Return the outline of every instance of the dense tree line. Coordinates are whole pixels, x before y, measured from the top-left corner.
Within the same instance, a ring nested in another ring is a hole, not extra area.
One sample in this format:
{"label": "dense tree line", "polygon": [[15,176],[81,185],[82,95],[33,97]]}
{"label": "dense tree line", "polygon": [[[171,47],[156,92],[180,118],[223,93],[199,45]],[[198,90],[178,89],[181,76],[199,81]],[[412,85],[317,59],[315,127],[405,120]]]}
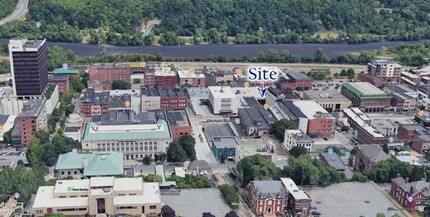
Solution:
{"label": "dense tree line", "polygon": [[189,174],[186,174],[185,177],[181,177],[173,175],[169,180],[177,182],[176,183],[178,188],[209,188],[211,185],[210,181],[206,178],[201,176],[197,176]]}
{"label": "dense tree line", "polygon": [[167,152],[167,161],[172,162],[183,162],[188,160],[192,161],[196,159],[195,144],[195,138],[189,135],[184,135],[179,138],[179,139],[175,140],[171,143],[169,145]]}
{"label": "dense tree line", "polygon": [[[324,1],[272,0],[236,0],[202,1],[184,0],[178,1],[162,0],[158,1],[142,0],[84,0],[80,1],[66,0],[34,0],[29,3],[30,7],[26,22],[14,22],[0,27],[0,37],[11,37],[15,36],[38,37],[44,36],[53,41],[77,42],[90,36],[89,42],[95,44],[134,45],[151,44],[154,40],[154,35],[160,36],[160,44],[175,45],[185,42],[177,36],[191,36],[196,44],[204,42],[211,43],[225,43],[232,41],[237,44],[252,43],[301,43],[305,42],[330,43],[338,42],[347,43],[360,43],[384,40],[416,40],[430,38],[429,14],[430,8],[426,0],[399,0],[395,1],[383,0],[378,3],[371,0],[328,0]],[[143,23],[147,21],[156,19],[162,22],[153,29],[153,34],[146,36],[140,31]],[[35,28],[35,22],[42,22],[41,28]],[[334,32],[325,36],[321,32],[326,30]],[[18,0],[7,0],[13,2]]]}
{"label": "dense tree line", "polygon": [[1,19],[11,14],[15,9],[17,5],[18,1],[19,0],[3,0],[1,1],[0,14],[0,19]]}

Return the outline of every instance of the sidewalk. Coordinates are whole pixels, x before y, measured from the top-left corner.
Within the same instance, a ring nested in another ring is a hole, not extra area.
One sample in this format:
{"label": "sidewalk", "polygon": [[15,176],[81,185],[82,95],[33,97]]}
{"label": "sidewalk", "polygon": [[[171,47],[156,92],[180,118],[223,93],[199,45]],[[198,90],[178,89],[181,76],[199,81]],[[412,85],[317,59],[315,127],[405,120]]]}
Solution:
{"label": "sidewalk", "polygon": [[384,194],[384,196],[394,204],[398,210],[399,210],[407,217],[416,217],[416,216],[411,214],[410,212],[405,209],[396,201],[391,197],[392,196],[388,194],[375,183],[372,181],[371,181],[377,188],[380,191]]}

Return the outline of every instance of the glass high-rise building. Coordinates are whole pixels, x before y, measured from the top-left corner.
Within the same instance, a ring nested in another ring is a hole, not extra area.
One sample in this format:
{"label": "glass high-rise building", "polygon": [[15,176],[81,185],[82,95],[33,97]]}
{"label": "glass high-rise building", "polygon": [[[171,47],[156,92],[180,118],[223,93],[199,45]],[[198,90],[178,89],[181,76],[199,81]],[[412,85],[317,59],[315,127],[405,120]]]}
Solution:
{"label": "glass high-rise building", "polygon": [[48,81],[48,71],[46,39],[42,40],[31,40],[18,38],[9,40],[9,52],[11,69],[14,92],[15,95],[20,98],[29,98],[40,97],[46,88]]}

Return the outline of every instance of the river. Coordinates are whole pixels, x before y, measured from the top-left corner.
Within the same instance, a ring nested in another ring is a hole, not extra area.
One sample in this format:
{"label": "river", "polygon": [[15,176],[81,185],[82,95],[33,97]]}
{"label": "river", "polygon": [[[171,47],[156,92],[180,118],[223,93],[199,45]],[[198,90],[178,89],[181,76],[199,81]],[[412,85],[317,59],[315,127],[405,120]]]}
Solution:
{"label": "river", "polygon": [[[354,44],[255,44],[239,45],[233,44],[211,45],[196,45],[174,46],[126,46],[122,47],[118,46],[108,46],[104,49],[100,46],[88,44],[78,43],[48,42],[48,46],[59,46],[65,49],[70,49],[74,51],[77,56],[86,57],[98,55],[105,49],[105,55],[111,55],[127,53],[147,53],[154,54],[161,53],[166,58],[170,58],[181,57],[185,58],[202,57],[206,57],[210,55],[216,56],[223,55],[227,57],[233,57],[240,58],[244,56],[252,57],[257,56],[259,52],[266,51],[269,49],[276,49],[279,53],[286,49],[291,53],[300,57],[313,57],[314,53],[318,48],[322,48],[325,53],[328,57],[335,57],[349,52],[372,51],[383,46],[389,47],[404,43],[418,43],[417,41],[399,42],[380,42],[352,45]],[[8,39],[0,39],[0,44],[4,44],[8,43]]]}

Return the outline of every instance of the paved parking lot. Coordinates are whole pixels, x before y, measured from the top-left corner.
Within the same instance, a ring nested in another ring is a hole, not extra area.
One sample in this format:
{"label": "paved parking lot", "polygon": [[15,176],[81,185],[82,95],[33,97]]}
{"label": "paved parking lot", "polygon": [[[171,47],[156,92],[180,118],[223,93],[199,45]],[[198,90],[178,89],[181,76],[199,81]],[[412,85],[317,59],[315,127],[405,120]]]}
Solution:
{"label": "paved parking lot", "polygon": [[[181,190],[180,195],[162,195],[162,200],[165,204],[170,206],[175,211],[177,216],[192,217],[201,217],[203,212],[210,212],[214,215],[218,217],[225,216],[231,209],[225,201],[221,193],[218,189],[214,188],[208,189],[191,189]],[[210,203],[207,202],[210,201]]]}
{"label": "paved parking lot", "polygon": [[0,164],[10,164],[6,162],[8,162],[12,161],[14,165],[20,160],[26,162],[25,150],[16,151],[15,148],[3,148],[1,149],[0,150]]}
{"label": "paved parking lot", "polygon": [[323,216],[340,217],[350,217],[367,216],[372,217],[379,213],[383,213],[387,216],[391,216],[396,213],[401,216],[405,216],[399,211],[387,211],[387,207],[395,207],[373,183],[369,182],[365,183],[351,182],[346,182],[344,183],[334,184],[324,188],[317,187],[319,188],[306,189],[312,199],[312,207],[317,207],[316,211],[319,211]]}

